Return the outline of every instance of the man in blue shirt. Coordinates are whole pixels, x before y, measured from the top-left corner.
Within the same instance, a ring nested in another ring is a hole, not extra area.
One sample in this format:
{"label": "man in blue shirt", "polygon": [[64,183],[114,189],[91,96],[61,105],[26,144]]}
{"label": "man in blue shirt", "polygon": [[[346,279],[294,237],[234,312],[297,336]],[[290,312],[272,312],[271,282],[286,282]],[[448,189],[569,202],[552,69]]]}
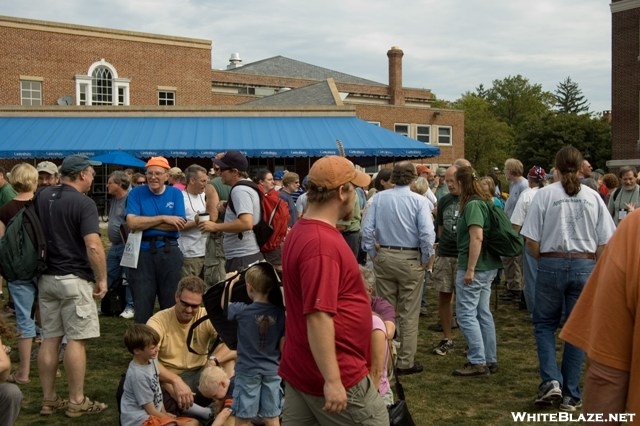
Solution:
{"label": "man in blue shirt", "polygon": [[407,161],[396,164],[392,172],[391,181],[395,183],[395,187],[379,193],[374,197],[363,222],[362,231],[362,246],[373,260],[376,279],[376,294],[386,299],[396,308],[398,327],[401,345],[398,351],[398,374],[413,374],[422,372],[423,367],[414,360],[417,348],[418,328],[420,304],[424,279],[424,269],[433,252],[435,234],[430,205],[426,198],[410,190],[410,185],[417,177],[415,165]]}
{"label": "man in blue shirt", "polygon": [[153,313],[156,295],[161,309],[171,308],[175,303],[175,295],[181,275],[183,256],[178,246],[179,233],[186,224],[184,200],[181,190],[165,184],[168,178],[169,162],[163,157],[152,157],[146,164],[147,185],[134,187],[129,194],[127,204],[127,225],[131,231],[143,231],[137,268],[130,268],[128,279],[136,305],[134,319],[136,323],[146,323]]}

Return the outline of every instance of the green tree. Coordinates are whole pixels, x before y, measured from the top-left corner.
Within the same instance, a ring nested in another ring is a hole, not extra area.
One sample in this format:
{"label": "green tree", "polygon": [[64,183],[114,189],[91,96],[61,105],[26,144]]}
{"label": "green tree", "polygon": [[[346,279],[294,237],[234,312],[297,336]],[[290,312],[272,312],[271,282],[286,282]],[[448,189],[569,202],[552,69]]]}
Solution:
{"label": "green tree", "polygon": [[517,141],[516,157],[522,161],[526,168],[536,165],[540,165],[549,170],[553,165],[557,151],[564,146],[571,144],[580,150],[585,158],[589,159],[594,169],[598,167],[605,168],[606,162],[611,156],[611,137],[610,126],[606,121],[583,114],[556,114],[551,112],[542,117],[530,119],[518,132]]}
{"label": "green tree", "polygon": [[577,83],[573,81],[568,76],[565,80],[559,83],[554,93],[555,101],[555,110],[560,113],[573,114],[587,113],[589,110],[589,105]]}
{"label": "green tree", "polygon": [[499,120],[490,110],[490,105],[487,101],[476,94],[467,92],[455,102],[454,107],[465,111],[465,156],[480,173],[484,173],[491,167],[496,166],[500,167],[511,154],[514,141],[513,133],[507,124]]}
{"label": "green tree", "polygon": [[529,80],[520,75],[507,77],[501,80],[494,80],[491,88],[487,90],[487,94],[486,98],[489,102],[491,111],[499,118],[514,128],[520,125],[532,117],[540,117],[549,111],[554,102],[554,98],[552,93],[544,91],[541,85],[537,84],[531,84]]}

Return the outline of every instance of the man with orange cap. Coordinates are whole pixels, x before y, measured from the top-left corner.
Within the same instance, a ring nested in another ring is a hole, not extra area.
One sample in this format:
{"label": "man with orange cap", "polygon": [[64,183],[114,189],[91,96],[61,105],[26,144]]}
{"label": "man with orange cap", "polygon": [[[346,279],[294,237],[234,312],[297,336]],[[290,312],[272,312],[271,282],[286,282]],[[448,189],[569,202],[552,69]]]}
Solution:
{"label": "man with orange cap", "polygon": [[147,185],[134,187],[129,194],[127,205],[127,224],[131,232],[143,232],[137,268],[131,268],[128,277],[136,307],[134,317],[135,323],[146,323],[153,313],[156,295],[161,309],[171,308],[175,303],[175,295],[181,275],[183,256],[178,246],[179,231],[184,228],[186,221],[184,199],[180,190],[166,184],[170,167],[166,157],[152,157],[146,164]]}

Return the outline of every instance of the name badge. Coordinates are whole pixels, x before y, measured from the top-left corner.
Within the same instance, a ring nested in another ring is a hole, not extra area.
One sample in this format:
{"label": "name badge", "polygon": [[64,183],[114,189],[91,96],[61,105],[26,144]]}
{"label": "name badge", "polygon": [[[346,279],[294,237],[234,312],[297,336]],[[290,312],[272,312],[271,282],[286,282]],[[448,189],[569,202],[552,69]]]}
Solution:
{"label": "name badge", "polygon": [[627,214],[627,213],[626,209],[620,209],[618,213],[618,219],[619,221],[625,218]]}

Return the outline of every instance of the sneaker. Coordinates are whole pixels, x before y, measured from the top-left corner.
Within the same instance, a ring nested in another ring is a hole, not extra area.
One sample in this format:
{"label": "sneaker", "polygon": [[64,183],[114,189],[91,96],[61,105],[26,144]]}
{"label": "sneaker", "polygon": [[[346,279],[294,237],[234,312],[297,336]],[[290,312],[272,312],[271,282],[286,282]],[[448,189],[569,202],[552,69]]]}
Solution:
{"label": "sneaker", "polygon": [[576,400],[575,398],[568,396],[564,396],[562,402],[559,407],[560,411],[571,412],[575,411],[578,409],[582,408],[582,400]]}
{"label": "sneaker", "polygon": [[[443,328],[441,323],[439,322],[428,326],[427,329],[431,331],[438,332],[443,332]],[[455,316],[452,318],[451,327],[452,329],[456,329],[459,327]]]}
{"label": "sneaker", "polygon": [[420,363],[416,362],[415,362],[413,366],[409,368],[399,368],[399,366],[396,370],[398,375],[410,375],[420,373],[423,371],[423,367]]}
{"label": "sneaker", "polygon": [[498,363],[496,362],[494,363],[487,363],[487,367],[489,371],[490,374],[496,374],[498,371]]}
{"label": "sneaker", "polygon": [[454,344],[453,340],[449,339],[442,339],[436,348],[434,348],[433,353],[438,355],[445,356],[446,356],[448,352],[452,351]]}
{"label": "sneaker", "polygon": [[452,374],[454,376],[464,377],[485,376],[490,374],[488,368],[483,364],[475,364],[467,363],[460,369],[454,370]]}
{"label": "sneaker", "polygon": [[562,399],[562,393],[561,388],[559,382],[555,380],[552,380],[541,384],[539,387],[538,393],[536,397],[535,404],[542,406],[548,406]]}
{"label": "sneaker", "polygon": [[130,319],[134,317],[134,309],[130,307],[126,307],[124,311],[120,314],[120,317],[127,319]]}
{"label": "sneaker", "polygon": [[420,316],[423,317],[428,315],[427,307],[426,306],[422,306],[420,309]]}

